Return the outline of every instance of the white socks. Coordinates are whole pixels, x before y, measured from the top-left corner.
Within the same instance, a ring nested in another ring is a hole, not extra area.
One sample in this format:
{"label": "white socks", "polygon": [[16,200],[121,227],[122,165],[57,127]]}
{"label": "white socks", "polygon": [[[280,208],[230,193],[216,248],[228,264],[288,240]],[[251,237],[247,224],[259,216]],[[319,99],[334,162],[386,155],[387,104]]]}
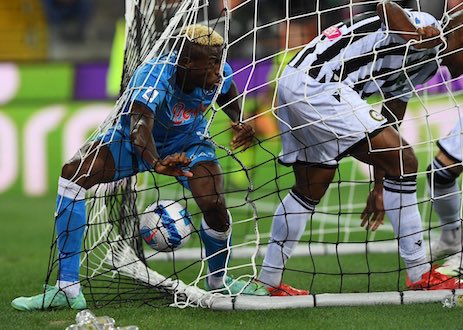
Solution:
{"label": "white socks", "polygon": [[81,200],[85,199],[86,189],[85,189],[72,181],[69,180],[62,177],[59,177],[58,182],[58,195],[61,196],[66,197],[73,200]]}
{"label": "white socks", "polygon": [[74,298],[79,294],[80,290],[80,282],[73,282],[63,281],[57,280],[56,284],[56,288],[57,287],[64,291],[67,297],[70,298]]}
{"label": "white socks", "polygon": [[441,227],[441,235],[440,240],[448,245],[461,245],[461,220],[460,216],[461,200],[461,192],[458,184],[456,180],[458,176],[442,163],[439,159],[435,158],[432,163],[427,167],[428,173],[429,192],[433,202],[433,207],[440,219]]}
{"label": "white socks", "polygon": [[461,207],[461,192],[456,181],[449,185],[443,185],[436,183],[434,184],[433,205],[434,209],[439,216],[441,225],[441,233],[440,240],[449,245],[461,245],[462,241],[461,232],[460,207]]}
{"label": "white socks", "polygon": [[416,180],[384,179],[384,207],[393,227],[394,232],[399,241],[399,252],[407,267],[407,272],[409,277],[412,282],[416,282],[421,279],[421,275],[429,271],[431,267],[426,256],[425,244],[423,241],[423,231],[420,214],[418,208],[416,193]]}
{"label": "white socks", "polygon": [[301,195],[290,191],[278,207],[274,216],[272,226],[271,236],[260,274],[258,280],[268,287],[278,287],[281,283],[282,276],[286,261],[291,255],[294,249],[302,235],[305,229],[308,219],[310,219],[314,211],[316,203]]}
{"label": "white socks", "polygon": [[437,214],[439,215],[442,226],[442,230],[452,230],[460,228],[460,216],[461,196],[461,192],[458,185],[455,180],[454,183],[450,185],[445,185],[437,184],[437,182],[434,186],[434,197],[433,206]]}

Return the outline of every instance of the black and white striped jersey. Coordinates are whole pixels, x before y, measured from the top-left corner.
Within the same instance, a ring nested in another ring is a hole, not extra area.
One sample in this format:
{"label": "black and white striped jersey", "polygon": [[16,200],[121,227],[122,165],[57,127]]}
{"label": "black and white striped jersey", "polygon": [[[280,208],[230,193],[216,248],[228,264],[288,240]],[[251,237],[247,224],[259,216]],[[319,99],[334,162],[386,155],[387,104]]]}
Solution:
{"label": "black and white striped jersey", "polygon": [[[304,71],[313,78],[321,83],[332,82],[341,82],[350,86],[359,93],[360,97],[365,98],[380,91],[407,101],[412,96],[412,92],[417,85],[422,84],[432,78],[438,69],[440,62],[438,57],[439,47],[418,50],[408,43],[396,33],[388,28],[374,12],[369,12],[354,17],[350,20],[340,23],[327,29],[304,48],[290,61],[289,65]],[[406,10],[407,15],[416,27],[422,27],[432,25],[440,28],[438,21],[428,13]]]}

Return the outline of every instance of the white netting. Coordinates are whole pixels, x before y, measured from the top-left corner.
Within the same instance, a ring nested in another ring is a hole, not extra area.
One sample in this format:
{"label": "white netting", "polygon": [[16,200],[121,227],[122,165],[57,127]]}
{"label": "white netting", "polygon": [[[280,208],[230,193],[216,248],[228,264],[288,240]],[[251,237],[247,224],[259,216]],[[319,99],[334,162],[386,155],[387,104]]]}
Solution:
{"label": "white netting", "polygon": [[[233,241],[226,246],[232,253],[226,272],[239,279],[252,280],[257,276],[270,234],[272,218],[276,208],[294,184],[292,170],[277,163],[282,141],[276,127],[278,121],[285,123],[289,131],[322,125],[326,117],[292,126],[277,114],[287,104],[278,103],[276,89],[286,64],[311,40],[341,18],[351,25],[358,19],[353,16],[375,8],[378,1],[267,1],[261,0],[210,2],[205,0],[171,1],[127,1],[127,36],[123,84],[125,89],[138,64],[157,57],[156,66],[166,68],[177,63],[170,57],[183,46],[179,31],[187,25],[202,22],[212,27],[223,35],[226,44],[222,65],[227,61],[233,68],[233,77],[238,86],[242,111],[240,120],[252,124],[257,132],[256,145],[244,152],[233,152],[227,147],[231,137],[228,119],[215,103],[206,112],[210,120],[204,134],[214,143],[224,173],[226,202],[233,219]],[[274,308],[315,305],[312,297],[276,302],[268,298],[239,297],[236,301],[202,290],[208,261],[198,234],[201,213],[191,194],[173,179],[149,172],[113,183],[99,185],[93,188],[87,199],[88,227],[85,237],[81,276],[95,302],[101,304],[117,301],[138,301],[154,303],[153,298],[173,297],[176,307],[195,306],[230,309]],[[400,303],[435,301],[443,294],[402,296],[400,292],[405,289],[405,269],[400,259],[397,240],[388,221],[374,233],[360,227],[360,217],[366,198],[374,183],[372,168],[351,158],[341,160],[333,180],[301,238],[284,272],[285,281],[309,289],[313,293],[339,293],[383,291],[395,291],[386,294],[372,293],[372,303]],[[459,119],[463,96],[459,93],[463,84],[458,78],[451,78],[445,68],[441,68],[427,84],[411,86],[412,97],[400,129],[402,136],[414,149],[419,163],[417,196],[426,242],[439,234],[441,224],[433,212],[426,181],[426,166],[431,163],[437,150],[436,142],[447,134]],[[161,253],[151,250],[140,238],[138,231],[138,215],[150,204],[158,200],[175,200],[187,207],[192,215],[196,230],[187,246],[172,253]],[[377,48],[357,58],[349,56],[349,47],[355,38],[374,33],[360,30],[338,52],[326,60],[303,69],[308,76],[313,69],[323,73],[324,65],[341,66],[340,71],[325,79],[346,78],[362,61],[373,60],[382,54]],[[357,83],[374,88],[384,76],[414,81],[415,69],[422,62],[439,62],[442,58],[441,50],[431,58],[420,58],[413,63],[404,62],[396,68],[373,75],[374,68]],[[109,128],[120,120],[123,109],[127,109],[130,94],[138,91],[128,87],[119,99],[113,112],[92,138],[107,133]],[[322,305],[353,304],[360,298],[346,294],[334,299],[331,295],[321,296]],[[382,91],[368,99],[369,104],[379,112],[383,103],[393,99]],[[444,0],[442,22],[446,22],[450,8],[454,11],[460,7]],[[309,102],[315,96],[301,90],[302,98],[291,102]],[[424,2],[417,0],[408,4],[420,10]],[[408,52],[413,42],[408,42],[403,51]],[[322,93],[318,97],[331,97]],[[304,145],[309,149],[317,145]]]}

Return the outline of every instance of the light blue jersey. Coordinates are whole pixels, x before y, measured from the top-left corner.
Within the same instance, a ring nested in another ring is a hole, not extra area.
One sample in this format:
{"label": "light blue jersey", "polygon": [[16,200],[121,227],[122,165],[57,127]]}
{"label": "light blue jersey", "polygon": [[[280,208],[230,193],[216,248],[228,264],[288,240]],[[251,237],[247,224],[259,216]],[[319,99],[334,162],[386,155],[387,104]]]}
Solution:
{"label": "light blue jersey", "polygon": [[[203,113],[211,103],[216,90],[208,91],[202,88],[196,88],[189,94],[183,93],[176,83],[176,76],[177,66],[173,64],[177,59],[176,55],[154,58],[137,69],[127,87],[133,89],[131,100],[146,105],[155,115],[155,125],[153,129],[153,136],[159,153],[164,156],[181,151],[186,145],[190,145],[192,141],[198,141],[197,137],[204,133],[207,121]],[[225,94],[229,92],[232,80],[231,78],[232,68],[226,63],[224,67],[224,75],[226,77],[220,94]],[[130,123],[127,123],[129,127],[125,129],[130,129]]]}
{"label": "light blue jersey", "polygon": [[[142,65],[135,73],[128,85],[129,98],[127,105],[121,112],[120,121],[100,135],[95,140],[108,148],[114,160],[114,168],[107,166],[106,170],[115,171],[113,181],[152,169],[152,165],[145,162],[140,153],[132,143],[130,137],[130,108],[134,101],[141,103],[151,110],[155,117],[155,125],[152,132],[160,158],[164,158],[170,154],[184,152],[192,160],[190,167],[202,161],[217,162],[214,146],[209,141],[202,138],[207,122],[203,112],[211,104],[215,91],[206,91],[200,88],[196,88],[189,94],[183,93],[176,84],[176,64],[177,56],[154,59]],[[80,253],[86,224],[86,213],[84,196],[80,197],[71,195],[73,190],[81,192],[81,188],[72,182],[72,189],[68,189],[68,183],[61,183],[57,200],[56,223],[59,254],[59,281],[78,282],[79,278]],[[218,254],[214,252],[224,250],[228,240],[222,242],[208,237],[202,234],[206,250],[210,269],[219,270],[224,268],[227,259],[225,254]],[[221,93],[228,93],[230,89],[232,69],[226,64],[224,70],[225,79]],[[176,178],[189,190],[188,180],[184,177]]]}
{"label": "light blue jersey", "polygon": [[[123,111],[120,122],[103,137],[104,142],[107,142],[116,164],[116,174],[114,179],[118,179],[151,169],[151,165],[146,163],[130,141],[130,118],[128,114],[133,101],[144,105],[152,111],[155,117],[155,124],[152,131],[157,150],[161,159],[171,154],[185,152],[192,161],[190,167],[201,161],[217,161],[213,144],[209,141],[203,139],[207,123],[204,112],[211,103],[216,90],[208,91],[202,88],[196,88],[189,94],[184,93],[176,83],[176,67],[177,54],[155,58],[143,64],[136,70],[127,87],[131,90],[130,97],[126,107]],[[225,79],[222,87],[221,94],[225,94],[229,92],[232,82],[232,70],[229,64],[225,63],[224,68],[224,75]],[[180,179],[184,185],[184,180]]]}

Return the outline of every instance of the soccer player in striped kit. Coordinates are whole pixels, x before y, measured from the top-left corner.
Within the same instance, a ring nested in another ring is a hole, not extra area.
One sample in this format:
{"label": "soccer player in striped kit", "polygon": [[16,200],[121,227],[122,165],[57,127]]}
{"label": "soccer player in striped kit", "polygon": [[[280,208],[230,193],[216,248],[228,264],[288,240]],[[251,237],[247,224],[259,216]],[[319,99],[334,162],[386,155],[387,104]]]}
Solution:
{"label": "soccer player in striped kit", "polygon": [[461,203],[461,189],[457,182],[457,179],[463,171],[462,155],[463,145],[463,115],[460,115],[455,125],[448,135],[438,140],[437,144],[439,149],[432,163],[427,166],[428,175],[429,191],[433,201],[433,208],[439,217],[441,233],[440,237],[436,240],[431,240],[431,258],[435,259],[448,256],[443,266],[437,270],[446,274],[456,276],[461,272],[462,266],[462,256]]}
{"label": "soccer player in striped kit", "polygon": [[[411,289],[459,289],[459,281],[436,272],[427,259],[423,238],[421,217],[418,209],[416,191],[417,160],[413,151],[397,130],[416,85],[425,83],[434,75],[441,64],[447,66],[455,78],[463,72],[463,33],[461,12],[454,15],[449,22],[441,23],[427,13],[405,10],[389,0],[378,3],[376,12],[366,13],[328,28],[302,50],[291,60],[278,82],[279,107],[275,110],[281,132],[282,150],[278,160],[285,165],[292,166],[296,181],[294,186],[278,207],[274,216],[270,241],[258,280],[268,287],[271,295],[307,295],[307,290],[297,290],[281,282],[286,262],[300,238],[317,205],[334,177],[339,160],[350,155],[363,162],[375,166],[375,186],[368,196],[366,208],[363,212],[361,225],[373,231],[383,222],[384,210],[390,220],[399,243],[400,254],[407,267],[407,286]],[[378,92],[384,99],[382,114],[372,109],[365,99]]]}

